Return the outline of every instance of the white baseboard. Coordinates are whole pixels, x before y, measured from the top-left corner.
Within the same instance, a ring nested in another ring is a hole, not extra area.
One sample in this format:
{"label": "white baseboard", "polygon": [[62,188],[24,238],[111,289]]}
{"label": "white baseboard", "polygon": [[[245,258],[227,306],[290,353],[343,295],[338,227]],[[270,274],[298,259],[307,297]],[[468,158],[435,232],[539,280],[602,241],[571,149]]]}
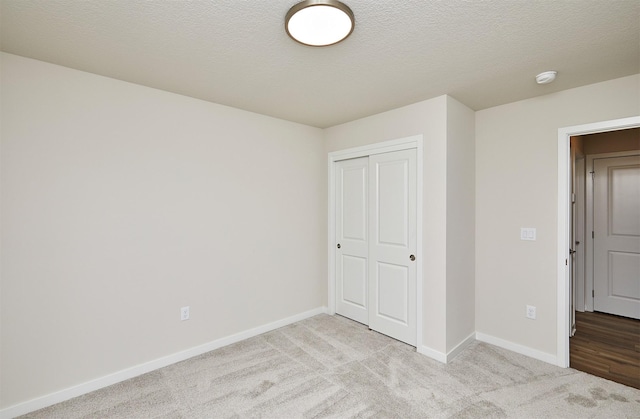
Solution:
{"label": "white baseboard", "polygon": [[556,355],[547,353],[533,349],[523,345],[518,344],[489,335],[480,332],[476,332],[476,340],[494,345],[520,354],[554,365],[558,365]]}
{"label": "white baseboard", "polygon": [[433,359],[442,363],[447,363],[451,361],[469,345],[476,340],[476,334],[477,333],[473,332],[466,338],[457,345],[450,351],[446,353],[440,352],[426,346],[421,346],[417,348],[417,352]]}
{"label": "white baseboard", "polygon": [[158,369],[231,344],[256,336],[329,311],[326,307],[320,307],[315,309],[232,335],[170,355],[135,366],[65,389],[15,405],[0,410],[0,419],[9,419],[53,405],[70,399]]}
{"label": "white baseboard", "polygon": [[447,355],[444,353],[433,349],[423,345],[416,348],[417,352],[421,354],[431,358],[442,363],[447,363]]}
{"label": "white baseboard", "polygon": [[450,351],[446,354],[446,361],[447,363],[453,360],[457,356],[472,343],[476,340],[476,334],[477,333],[473,332],[466,338],[457,345]]}

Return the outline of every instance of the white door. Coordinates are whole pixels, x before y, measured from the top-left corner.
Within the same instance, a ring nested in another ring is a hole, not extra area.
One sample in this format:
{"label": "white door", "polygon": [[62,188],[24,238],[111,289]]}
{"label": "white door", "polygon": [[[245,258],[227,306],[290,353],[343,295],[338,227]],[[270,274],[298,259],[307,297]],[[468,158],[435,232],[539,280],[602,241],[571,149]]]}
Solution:
{"label": "white door", "polygon": [[633,318],[640,319],[640,156],[629,156],[598,159],[594,160],[594,240],[594,310]]}
{"label": "white door", "polygon": [[416,270],[415,255],[417,235],[416,224],[416,149],[374,155],[369,157],[370,184],[369,219],[370,240],[369,249],[369,299],[370,303],[369,320],[370,328],[409,344],[416,346]]}
{"label": "white door", "polygon": [[336,313],[368,325],[372,329],[409,344],[416,346],[416,323],[417,287],[415,255],[417,238],[416,223],[417,193],[416,150],[412,149],[335,162],[336,240]]}
{"label": "white door", "polygon": [[336,222],[336,312],[361,323],[368,324],[368,248],[369,235],[368,230],[368,157],[340,161],[335,164]]}

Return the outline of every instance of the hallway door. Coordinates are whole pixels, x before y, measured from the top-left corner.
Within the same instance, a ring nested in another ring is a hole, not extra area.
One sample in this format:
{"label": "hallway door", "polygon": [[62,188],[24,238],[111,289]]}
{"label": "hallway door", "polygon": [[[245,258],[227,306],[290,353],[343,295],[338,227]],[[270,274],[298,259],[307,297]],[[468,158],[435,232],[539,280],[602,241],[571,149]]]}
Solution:
{"label": "hallway door", "polygon": [[593,236],[594,250],[593,266],[594,278],[594,310],[633,318],[640,319],[640,156],[629,156],[598,159],[594,160],[594,202],[593,206],[594,222]]}

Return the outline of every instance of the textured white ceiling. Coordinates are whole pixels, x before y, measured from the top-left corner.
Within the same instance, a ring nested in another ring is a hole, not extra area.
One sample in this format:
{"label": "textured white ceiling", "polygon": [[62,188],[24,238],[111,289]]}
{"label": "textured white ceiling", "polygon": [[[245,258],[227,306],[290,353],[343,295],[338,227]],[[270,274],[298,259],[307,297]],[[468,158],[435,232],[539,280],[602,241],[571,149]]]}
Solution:
{"label": "textured white ceiling", "polygon": [[[305,47],[289,39],[284,30],[284,16],[296,0],[206,0],[184,1],[154,0],[0,0],[0,46],[3,51],[318,127],[327,127],[447,93],[475,110],[640,72],[640,0],[487,0],[483,1],[437,0],[343,0],[356,14],[356,29],[345,42],[326,48]],[[551,69],[559,71],[557,82],[538,87],[533,79],[537,73]]]}

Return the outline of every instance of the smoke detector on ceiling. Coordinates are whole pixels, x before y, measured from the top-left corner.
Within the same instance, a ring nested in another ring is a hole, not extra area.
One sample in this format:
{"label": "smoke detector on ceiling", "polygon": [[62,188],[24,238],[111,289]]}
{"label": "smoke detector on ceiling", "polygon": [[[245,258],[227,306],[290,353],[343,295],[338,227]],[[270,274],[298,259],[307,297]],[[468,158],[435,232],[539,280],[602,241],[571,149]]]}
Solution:
{"label": "smoke detector on ceiling", "polygon": [[557,73],[556,71],[547,71],[541,73],[536,76],[536,82],[539,84],[547,84],[552,82],[556,79]]}

